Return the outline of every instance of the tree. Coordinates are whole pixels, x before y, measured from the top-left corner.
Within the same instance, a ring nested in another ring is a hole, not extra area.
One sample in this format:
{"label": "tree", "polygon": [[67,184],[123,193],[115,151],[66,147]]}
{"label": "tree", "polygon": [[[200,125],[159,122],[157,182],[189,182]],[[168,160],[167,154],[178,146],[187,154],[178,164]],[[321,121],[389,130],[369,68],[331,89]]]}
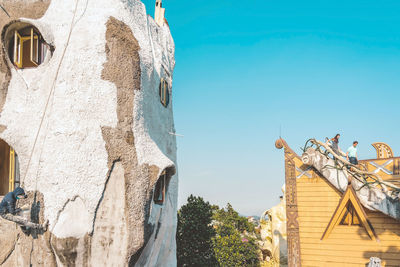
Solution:
{"label": "tree", "polygon": [[204,201],[203,198],[190,195],[186,205],[182,206],[178,212],[178,222],[176,238],[177,242],[177,256],[178,266],[218,266],[217,262],[216,262],[212,245],[212,239],[215,235],[215,231],[211,224],[212,222],[213,208],[209,203]]}
{"label": "tree", "polygon": [[[219,235],[220,233],[228,229],[220,229],[226,227],[230,228],[235,229],[240,232],[254,232],[254,230],[255,226],[247,220],[247,218],[239,216],[238,212],[235,211],[230,203],[228,203],[226,209],[219,209],[214,212],[213,219],[217,221],[221,226],[219,229]],[[233,232],[228,232],[224,234],[230,234]]]}
{"label": "tree", "polygon": [[215,212],[213,217],[216,222],[216,235],[213,239],[214,254],[220,266],[259,266],[258,247],[255,239],[252,235],[254,232],[254,225],[247,220],[247,218],[241,217],[232,207],[229,202],[226,209],[220,209]]}

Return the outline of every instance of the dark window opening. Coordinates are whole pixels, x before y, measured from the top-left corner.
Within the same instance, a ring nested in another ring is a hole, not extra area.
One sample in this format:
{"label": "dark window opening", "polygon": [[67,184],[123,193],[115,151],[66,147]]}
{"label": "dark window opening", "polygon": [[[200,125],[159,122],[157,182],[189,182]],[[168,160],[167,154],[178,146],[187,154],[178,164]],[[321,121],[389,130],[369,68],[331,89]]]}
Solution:
{"label": "dark window opening", "polygon": [[3,196],[12,191],[20,185],[20,181],[19,164],[18,157],[14,149],[10,146],[4,141],[0,139],[0,196]]}
{"label": "dark window opening", "polygon": [[159,92],[160,100],[164,107],[167,107],[169,103],[169,85],[165,78],[161,78],[160,84],[159,87]]}
{"label": "dark window opening", "polygon": [[157,182],[156,183],[154,190],[154,196],[153,198],[155,203],[161,205],[164,203],[167,189],[167,185],[168,181],[167,173],[165,170],[160,176]]}
{"label": "dark window opening", "polygon": [[346,209],[345,208],[345,213],[341,222],[340,221],[340,225],[360,225],[360,219],[357,214],[352,204],[350,203],[348,203]]}
{"label": "dark window opening", "polygon": [[44,40],[42,36],[38,30],[31,25],[24,23],[16,23],[20,26],[12,27],[16,29],[11,30],[6,34],[7,38],[6,43],[8,43],[8,53],[10,61],[19,69],[28,68],[33,68],[38,66],[43,63],[45,59],[47,54],[51,51],[50,46]]}

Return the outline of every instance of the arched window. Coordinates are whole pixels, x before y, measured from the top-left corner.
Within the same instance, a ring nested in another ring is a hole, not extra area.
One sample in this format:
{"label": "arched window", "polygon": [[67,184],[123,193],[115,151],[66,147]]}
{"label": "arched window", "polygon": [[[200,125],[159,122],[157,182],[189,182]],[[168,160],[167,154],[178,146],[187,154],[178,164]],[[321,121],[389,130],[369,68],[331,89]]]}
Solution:
{"label": "arched window", "polygon": [[4,43],[8,49],[8,55],[10,60],[16,67],[20,69],[27,68],[33,68],[38,66],[44,62],[46,56],[50,51],[50,46],[44,40],[38,29],[28,23],[16,22],[16,23],[9,25],[5,35]]}
{"label": "arched window", "polygon": [[168,172],[164,171],[163,172],[160,176],[155,185],[154,192],[154,197],[153,197],[155,204],[157,204],[161,205],[164,203],[165,199],[166,192],[167,188],[168,179],[167,178],[167,173]]}
{"label": "arched window", "polygon": [[17,153],[16,155],[15,150],[4,141],[0,139],[0,196],[3,196],[9,192],[13,191],[16,187],[20,185],[19,165]]}
{"label": "arched window", "polygon": [[168,106],[169,102],[169,85],[166,79],[162,78],[161,79],[159,87],[159,90],[160,100],[163,106],[166,107]]}

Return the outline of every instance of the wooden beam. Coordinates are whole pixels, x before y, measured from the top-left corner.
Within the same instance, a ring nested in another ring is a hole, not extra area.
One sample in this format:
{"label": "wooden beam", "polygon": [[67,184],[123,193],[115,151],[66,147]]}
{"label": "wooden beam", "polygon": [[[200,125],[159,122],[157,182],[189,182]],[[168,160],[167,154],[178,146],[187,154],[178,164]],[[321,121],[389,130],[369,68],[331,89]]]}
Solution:
{"label": "wooden beam", "polygon": [[357,197],[356,193],[350,184],[348,186],[340,201],[327,226],[321,238],[322,241],[327,238],[330,234],[336,225],[340,224],[340,223],[346,213],[347,207],[348,204],[352,205],[356,214],[360,220],[360,224],[364,227],[367,233],[372,240],[376,240],[377,238],[372,226],[368,219],[367,215]]}

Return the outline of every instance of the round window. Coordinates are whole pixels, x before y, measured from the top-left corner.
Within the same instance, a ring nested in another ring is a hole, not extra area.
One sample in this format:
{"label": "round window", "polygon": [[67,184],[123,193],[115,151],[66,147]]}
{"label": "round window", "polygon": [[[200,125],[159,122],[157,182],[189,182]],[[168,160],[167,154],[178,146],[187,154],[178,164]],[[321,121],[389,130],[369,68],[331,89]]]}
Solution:
{"label": "round window", "polygon": [[37,28],[30,24],[20,22],[16,22],[8,26],[5,36],[4,44],[7,49],[9,58],[12,63],[19,69],[28,68],[34,68],[38,66],[43,63],[47,55],[50,51],[50,45],[46,43]]}

